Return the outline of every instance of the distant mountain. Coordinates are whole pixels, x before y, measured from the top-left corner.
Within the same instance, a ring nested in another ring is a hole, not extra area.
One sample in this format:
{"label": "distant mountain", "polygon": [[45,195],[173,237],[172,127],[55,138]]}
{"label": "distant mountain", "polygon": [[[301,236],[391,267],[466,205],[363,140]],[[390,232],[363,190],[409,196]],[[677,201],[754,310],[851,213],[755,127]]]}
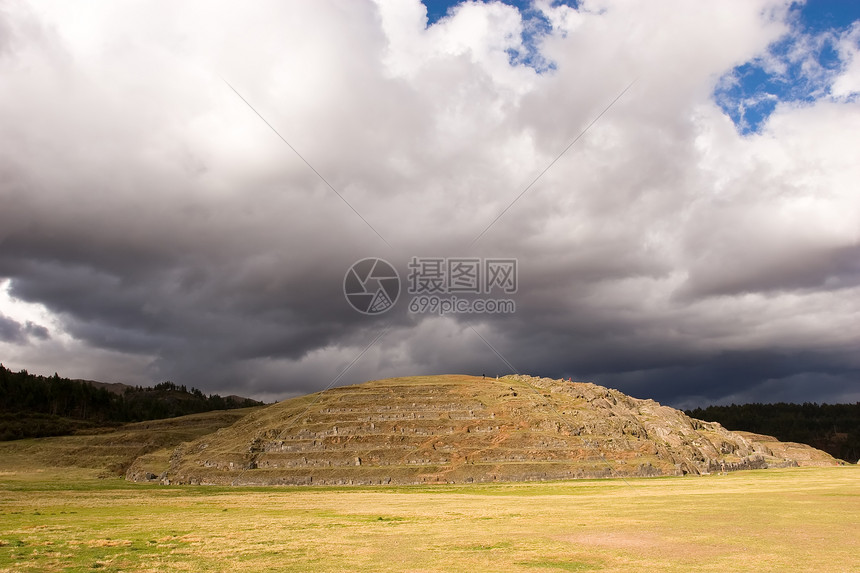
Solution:
{"label": "distant mountain", "polygon": [[216,394],[205,395],[199,390],[165,381],[153,387],[140,387],[121,384],[63,378],[56,374],[50,377],[33,375],[24,370],[13,372],[0,365],[0,440],[4,440],[69,434],[81,430],[102,426],[113,426],[125,423],[168,418],[210,411],[259,406],[261,402],[237,396],[222,397]]}

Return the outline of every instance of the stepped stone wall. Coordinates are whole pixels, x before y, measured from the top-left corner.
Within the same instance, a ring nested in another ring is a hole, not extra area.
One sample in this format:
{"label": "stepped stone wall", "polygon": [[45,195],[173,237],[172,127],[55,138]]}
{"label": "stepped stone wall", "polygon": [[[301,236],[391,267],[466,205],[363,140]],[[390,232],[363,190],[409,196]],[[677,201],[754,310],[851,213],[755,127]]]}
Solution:
{"label": "stepped stone wall", "polygon": [[721,425],[688,418],[683,412],[592,384],[518,375],[496,379],[462,376],[443,376],[382,380],[328,391],[275,404],[246,417],[230,427],[176,448],[166,467],[153,467],[154,458],[140,457],[127,472],[129,480],[171,483],[255,485],[272,484],[307,485],[461,483],[696,474],[795,465],[783,447],[778,455],[767,443],[725,430]]}

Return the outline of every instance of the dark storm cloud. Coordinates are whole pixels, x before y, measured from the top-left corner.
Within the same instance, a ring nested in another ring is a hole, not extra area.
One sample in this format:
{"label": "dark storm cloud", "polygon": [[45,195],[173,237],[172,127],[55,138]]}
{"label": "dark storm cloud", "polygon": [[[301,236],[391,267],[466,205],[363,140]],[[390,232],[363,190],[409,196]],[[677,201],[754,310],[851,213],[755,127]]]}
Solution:
{"label": "dark storm cloud", "polygon": [[[837,115],[827,103],[776,114],[771,135],[742,139],[710,98],[717,76],[761,52],[784,31],[780,2],[740,2],[726,6],[665,2],[650,7],[592,13],[559,6],[546,12],[555,29],[539,47],[556,69],[544,74],[510,62],[508,51],[521,49],[522,22],[516,9],[499,4],[468,4],[428,29],[420,2],[272,3],[250,9],[194,3],[103,10],[51,4],[39,11],[17,3],[0,18],[0,31],[14,29],[14,40],[0,41],[0,105],[7,125],[0,143],[0,278],[6,278],[10,308],[0,322],[1,351],[30,369],[94,378],[142,373],[135,383],[169,379],[211,391],[232,392],[271,399],[384,376],[461,372],[494,375],[510,371],[587,379],[677,404],[766,396],[851,396],[857,379],[858,301],[856,162],[850,151],[858,115],[855,104],[842,103]],[[515,315],[410,316],[405,292],[396,309],[376,318],[354,313],[341,293],[344,275],[353,261],[370,256],[385,257],[406,277],[410,256],[516,257],[520,265]],[[636,76],[640,80],[512,206],[512,202]],[[11,312],[20,301],[43,306],[53,319],[49,334]],[[242,101],[218,76],[227,78],[248,102]],[[317,175],[271,128],[298,150]]]}
{"label": "dark storm cloud", "polygon": [[46,340],[50,338],[50,334],[47,328],[41,325],[36,324],[31,321],[27,321],[23,324],[6,316],[0,315],[0,340],[16,344],[27,344],[31,337],[40,340]]}
{"label": "dark storm cloud", "polygon": [[41,325],[35,324],[28,320],[25,324],[24,331],[29,335],[37,339],[42,340],[46,340],[50,338],[50,334],[48,329]]}
{"label": "dark storm cloud", "polygon": [[207,251],[189,250],[184,257],[178,243],[167,244],[161,253],[147,253],[147,260],[133,259],[133,250],[105,238],[85,263],[60,263],[71,248],[65,244],[56,251],[26,248],[23,237],[8,241],[29,255],[19,258],[0,255],[0,264],[14,279],[10,293],[21,300],[36,301],[63,312],[67,333],[93,346],[125,352],[157,355],[159,359],[153,364],[153,376],[177,378],[177,366],[180,374],[194,378],[206,371],[209,384],[225,384],[241,373],[226,367],[238,361],[264,357],[298,359],[310,350],[330,343],[339,330],[339,337],[362,319],[337,307],[343,300],[340,283],[347,258],[339,265],[331,264],[333,257],[327,255],[317,262],[309,247],[301,259],[272,253],[263,260],[253,260],[258,254],[234,258]]}
{"label": "dark storm cloud", "polygon": [[823,291],[860,287],[860,244],[834,244],[827,240],[828,229],[820,229],[811,213],[801,211],[783,224],[769,224],[766,210],[770,207],[756,205],[730,209],[715,205],[702,213],[687,246],[691,257],[690,274],[687,282],[679,292],[679,296],[703,297],[740,294],[754,292],[808,290]]}
{"label": "dark storm cloud", "polygon": [[27,339],[23,334],[23,329],[21,324],[7,317],[0,315],[0,340],[15,343],[21,343]]}

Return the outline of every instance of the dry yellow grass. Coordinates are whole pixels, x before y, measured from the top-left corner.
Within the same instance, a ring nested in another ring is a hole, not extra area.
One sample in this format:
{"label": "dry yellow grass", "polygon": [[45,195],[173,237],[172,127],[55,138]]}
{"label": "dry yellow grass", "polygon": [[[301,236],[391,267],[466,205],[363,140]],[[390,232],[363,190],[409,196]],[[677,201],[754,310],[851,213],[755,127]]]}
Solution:
{"label": "dry yellow grass", "polygon": [[259,408],[240,409],[215,411],[173,418],[126,424],[115,428],[104,428],[74,435],[0,442],[0,476],[6,471],[29,470],[55,471],[48,468],[65,468],[58,475],[78,473],[78,468],[98,469],[102,475],[124,475],[126,468],[140,455],[166,448],[168,453],[179,444],[216,431],[231,424]]}
{"label": "dry yellow grass", "polygon": [[0,571],[511,571],[860,571],[857,541],[860,537],[860,470],[857,466],[756,471],[699,477],[506,484],[348,488],[220,488],[137,485],[114,479],[98,480],[84,473],[23,472],[0,466]]}

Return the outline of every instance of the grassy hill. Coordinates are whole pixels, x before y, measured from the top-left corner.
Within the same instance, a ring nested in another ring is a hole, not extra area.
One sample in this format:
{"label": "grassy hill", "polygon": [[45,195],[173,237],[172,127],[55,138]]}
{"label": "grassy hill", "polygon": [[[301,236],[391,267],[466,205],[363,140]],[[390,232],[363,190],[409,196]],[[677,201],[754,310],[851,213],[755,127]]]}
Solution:
{"label": "grassy hill", "polygon": [[81,432],[75,435],[37,438],[0,442],[0,471],[11,472],[66,473],[84,469],[83,475],[95,474],[103,477],[123,475],[137,457],[159,450],[170,452],[181,443],[193,440],[228,426],[261,407],[207,412],[174,418],[126,424],[113,428],[99,428]]}
{"label": "grassy hill", "polygon": [[[691,419],[683,413],[650,400],[638,400],[598,385],[520,376],[497,379],[452,375],[387,379],[341,388],[284,401],[257,411],[228,428],[181,446],[168,457],[163,453],[138,458],[127,473],[130,479],[143,481],[152,476],[174,483],[226,484],[321,484],[454,483],[695,474],[798,464],[784,447],[778,456],[769,445],[726,430],[718,424]],[[808,447],[799,459],[829,466],[839,463],[826,454]]]}
{"label": "grassy hill", "polygon": [[[857,552],[850,540],[859,536],[858,466],[768,469],[689,478],[550,481],[538,483],[461,483],[439,486],[439,478],[416,485],[375,485],[371,487],[166,487],[156,478],[133,484],[116,476],[134,459],[152,468],[218,460],[227,454],[258,463],[282,462],[317,442],[305,455],[310,462],[318,454],[349,462],[354,450],[364,448],[360,464],[333,468],[340,473],[365,468],[386,450],[368,450],[369,445],[387,446],[391,455],[407,461],[452,454],[445,445],[462,444],[463,458],[500,468],[528,466],[523,460],[503,460],[518,451],[545,456],[562,450],[550,438],[590,448],[582,459],[618,467],[626,448],[649,441],[676,457],[748,444],[756,451],[771,451],[770,459],[794,458],[804,465],[833,465],[832,457],[811,448],[751,434],[736,435],[650,401],[637,400],[598,386],[524,377],[495,381],[460,375],[386,380],[324,392],[265,407],[212,412],[85,431],[76,435],[1,442],[0,456],[0,571],[464,571],[720,571],[853,570]],[[227,475],[236,476],[258,470],[236,468]],[[431,465],[417,464],[411,470],[426,473]]]}

